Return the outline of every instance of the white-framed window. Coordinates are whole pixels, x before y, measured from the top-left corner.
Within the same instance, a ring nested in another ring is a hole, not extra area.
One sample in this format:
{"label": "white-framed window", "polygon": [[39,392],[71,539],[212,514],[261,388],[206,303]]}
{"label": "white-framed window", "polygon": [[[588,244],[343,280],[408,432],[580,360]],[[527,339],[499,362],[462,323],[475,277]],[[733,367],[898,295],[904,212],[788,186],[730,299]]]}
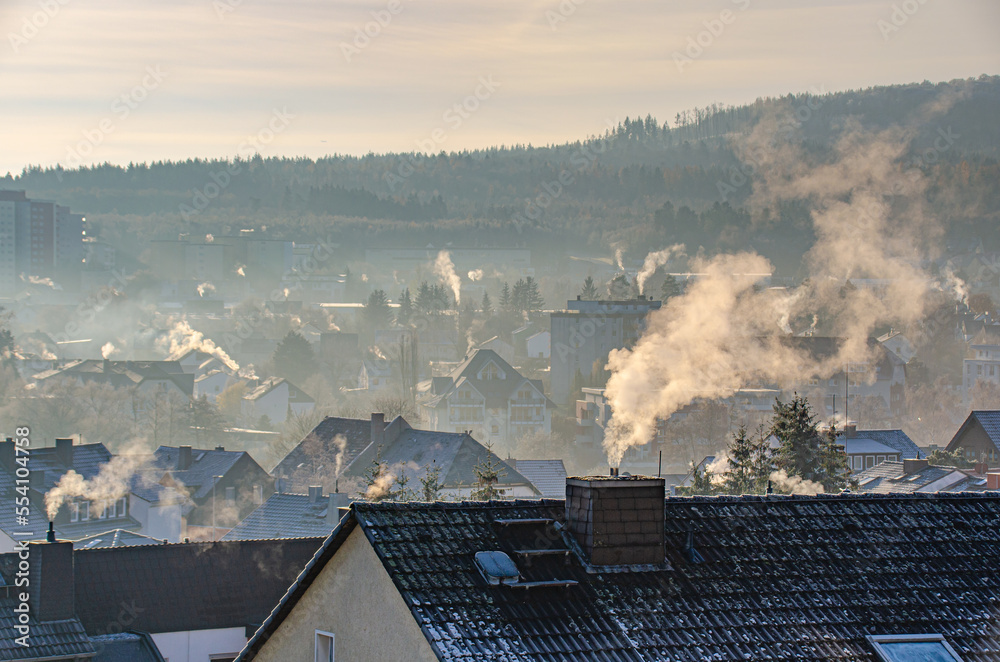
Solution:
{"label": "white-framed window", "polygon": [[123,497],[118,500],[117,505],[117,517],[127,517],[127,497]]}
{"label": "white-framed window", "polygon": [[963,662],[961,658],[942,636],[938,634],[912,634],[910,635],[868,635],[868,639],[879,658],[883,662]]}
{"label": "white-framed window", "polygon": [[315,662],[334,662],[334,634],[325,631],[315,630]]}
{"label": "white-framed window", "polygon": [[80,503],[79,502],[80,520],[83,521],[90,521],[90,501],[85,501]]}
{"label": "white-framed window", "polygon": [[78,522],[80,519],[80,506],[78,502],[70,502],[69,506],[70,522]]}
{"label": "white-framed window", "polygon": [[253,485],[254,503],[260,506],[263,502],[263,485]]}

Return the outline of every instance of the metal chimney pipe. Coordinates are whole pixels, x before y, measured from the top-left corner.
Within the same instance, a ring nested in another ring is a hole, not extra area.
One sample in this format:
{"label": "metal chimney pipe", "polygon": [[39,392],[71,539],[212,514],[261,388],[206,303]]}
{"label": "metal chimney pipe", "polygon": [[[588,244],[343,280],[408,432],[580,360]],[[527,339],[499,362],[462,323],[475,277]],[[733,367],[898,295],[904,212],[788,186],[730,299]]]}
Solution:
{"label": "metal chimney pipe", "polygon": [[49,543],[56,543],[56,538],[54,530],[54,522],[49,520],[48,530],[46,540]]}
{"label": "metal chimney pipe", "polygon": [[615,467],[611,467],[610,470],[610,476],[614,477],[618,477],[619,475],[619,468]]}

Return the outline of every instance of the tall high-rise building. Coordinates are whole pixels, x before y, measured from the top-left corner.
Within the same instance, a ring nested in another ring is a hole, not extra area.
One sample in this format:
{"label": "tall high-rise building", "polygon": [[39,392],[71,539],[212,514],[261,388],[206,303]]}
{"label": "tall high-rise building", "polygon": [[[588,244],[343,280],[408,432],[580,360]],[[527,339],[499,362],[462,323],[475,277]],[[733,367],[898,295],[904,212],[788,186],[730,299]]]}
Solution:
{"label": "tall high-rise building", "polygon": [[78,281],[83,258],[84,216],[73,214],[68,207],[58,205],[54,202],[31,200],[24,191],[0,190],[0,296],[9,296],[21,287],[21,277],[50,278],[57,282],[71,284]]}

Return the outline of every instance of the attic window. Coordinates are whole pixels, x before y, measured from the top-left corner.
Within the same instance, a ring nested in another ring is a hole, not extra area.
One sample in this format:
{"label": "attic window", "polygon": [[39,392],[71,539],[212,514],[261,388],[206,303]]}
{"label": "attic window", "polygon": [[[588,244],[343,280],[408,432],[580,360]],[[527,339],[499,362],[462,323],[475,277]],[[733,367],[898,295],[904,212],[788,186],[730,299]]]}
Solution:
{"label": "attic window", "polygon": [[475,553],[475,559],[477,566],[484,577],[490,585],[509,584],[517,583],[520,575],[517,566],[508,555],[500,551],[483,551]]}
{"label": "attic window", "polygon": [[886,662],[963,662],[961,657],[957,653],[947,642],[941,634],[911,634],[909,635],[869,635],[867,638],[881,661]]}

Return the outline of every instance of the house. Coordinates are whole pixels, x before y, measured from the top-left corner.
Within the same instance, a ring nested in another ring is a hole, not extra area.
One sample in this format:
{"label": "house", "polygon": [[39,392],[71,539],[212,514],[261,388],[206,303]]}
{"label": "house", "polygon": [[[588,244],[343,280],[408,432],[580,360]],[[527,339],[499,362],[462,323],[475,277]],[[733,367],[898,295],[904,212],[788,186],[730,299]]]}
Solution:
{"label": "house", "polygon": [[[43,539],[46,535],[47,523],[45,497],[69,471],[73,471],[86,480],[92,480],[114,457],[101,443],[74,445],[73,439],[57,439],[54,447],[30,448],[28,467],[29,526],[18,526],[16,522],[3,522],[1,517],[0,552],[12,551],[18,538],[29,540]],[[122,488],[120,498],[108,503],[85,497],[70,497],[61,506],[53,519],[57,534],[68,539],[78,539],[117,528],[133,531],[141,531],[142,525],[133,515],[130,505],[130,491],[127,485]],[[17,467],[14,440],[0,441],[1,489],[11,494],[12,504],[17,487],[14,471]]]}
{"label": "house", "polygon": [[74,541],[74,549],[88,549],[163,544],[171,541],[164,539],[158,539],[122,529],[115,529]]}
{"label": "house", "polygon": [[391,367],[389,361],[380,359],[374,360],[368,359],[364,359],[361,365],[358,373],[357,386],[358,389],[370,391],[379,391],[384,390],[390,386],[392,374]]}
{"label": "house", "polygon": [[497,487],[504,490],[507,497],[535,497],[539,493],[529,480],[488,450],[467,432],[455,433],[414,429],[401,416],[386,424],[382,413],[373,413],[370,421],[327,418],[274,468],[274,474],[283,491],[306,493],[310,487],[317,487],[325,493],[338,492],[363,493],[367,487],[364,482],[365,476],[376,461],[385,465],[393,476],[406,475],[412,489],[420,489],[419,479],[426,477],[428,471],[434,469],[438,471],[442,497],[466,498],[476,489],[478,481],[475,468],[489,460],[501,468],[503,473]]}
{"label": "house", "polygon": [[903,333],[892,328],[889,332],[878,337],[878,342],[884,346],[887,350],[902,359],[904,363],[909,363],[916,353],[913,345]]}
{"label": "house", "polygon": [[995,608],[1000,577],[987,570],[1000,562],[1000,494],[970,494],[665,497],[663,479],[638,477],[614,479],[602,476],[567,479],[567,500],[445,503],[355,503],[240,654],[238,661],[333,659],[394,661],[525,660],[895,660],[915,658],[886,657],[892,642],[917,643],[926,660],[995,660],[1000,647]]}
{"label": "house", "polygon": [[193,397],[194,375],[184,372],[180,363],[173,361],[121,361],[83,359],[66,362],[52,369],[35,374],[33,378],[40,385],[51,381],[74,380],[81,385],[92,383],[108,385],[114,388],[128,388],[149,396],[172,393],[189,398]]}
{"label": "house", "polygon": [[979,381],[1000,385],[1000,336],[981,332],[969,345],[969,349],[973,356],[963,360],[963,378],[962,385],[964,399],[968,401],[971,391]]}
{"label": "house", "polygon": [[511,449],[517,439],[527,434],[551,434],[551,411],[556,405],[544,395],[541,380],[529,380],[519,373],[494,350],[482,349],[474,351],[447,376],[432,378],[429,388],[419,404],[430,428],[439,431],[455,432],[468,430],[479,439],[490,440]]}
{"label": "house", "polygon": [[193,504],[183,522],[183,537],[195,540],[217,540],[263,502],[274,490],[274,480],[248,453],[241,451],[227,451],[223,446],[210,450],[195,449],[190,446],[171,447],[159,446],[154,453],[153,464],[160,476],[158,483],[186,491]]}
{"label": "house", "polygon": [[858,490],[862,492],[883,494],[896,493],[922,493],[980,491],[987,488],[987,480],[968,471],[960,470],[953,467],[930,465],[927,459],[908,459],[900,461],[887,461],[859,472],[852,477],[858,484]]}
{"label": "house", "polygon": [[312,412],[315,406],[315,400],[285,378],[272,377],[261,381],[242,397],[241,412],[244,417],[255,420],[263,416],[267,416],[271,423],[277,424],[284,423],[289,415],[302,416]]}
{"label": "house", "polygon": [[1000,467],[1000,410],[977,410],[971,412],[965,421],[948,444],[946,450],[950,452],[961,450],[965,458],[972,462],[984,463],[990,468]]}
{"label": "house", "polygon": [[309,488],[308,494],[299,494],[275,492],[267,500],[224,536],[222,541],[314,537],[327,537],[339,521],[341,513],[339,509],[348,507],[350,501],[346,493],[333,492],[324,497],[321,486],[314,486]]}
{"label": "house", "polygon": [[[323,538],[153,545],[78,549],[70,541],[27,544],[31,574],[31,619],[35,619],[30,638],[39,653],[30,660],[93,660],[144,662],[198,662],[232,660],[318,549]],[[20,559],[17,554],[0,554],[0,660],[19,659],[5,656],[15,647],[4,647],[10,631],[4,593],[14,581]],[[152,657],[113,657],[119,646],[149,653],[150,642],[157,653]],[[121,645],[121,640],[134,642],[132,647]]]}
{"label": "house", "polygon": [[920,459],[926,456],[902,430],[858,430],[855,424],[849,423],[837,437],[837,443],[842,446],[848,458],[848,466],[852,471],[857,472],[873,467],[886,461],[895,462],[911,459]]}
{"label": "house", "polygon": [[197,399],[204,397],[210,402],[215,403],[220,393],[233,384],[238,382],[247,383],[247,381],[230,374],[226,370],[216,369],[195,378],[193,390],[193,397]]}
{"label": "house", "polygon": [[561,458],[551,460],[513,460],[513,467],[535,486],[543,498],[565,498],[565,481],[568,474]]}

